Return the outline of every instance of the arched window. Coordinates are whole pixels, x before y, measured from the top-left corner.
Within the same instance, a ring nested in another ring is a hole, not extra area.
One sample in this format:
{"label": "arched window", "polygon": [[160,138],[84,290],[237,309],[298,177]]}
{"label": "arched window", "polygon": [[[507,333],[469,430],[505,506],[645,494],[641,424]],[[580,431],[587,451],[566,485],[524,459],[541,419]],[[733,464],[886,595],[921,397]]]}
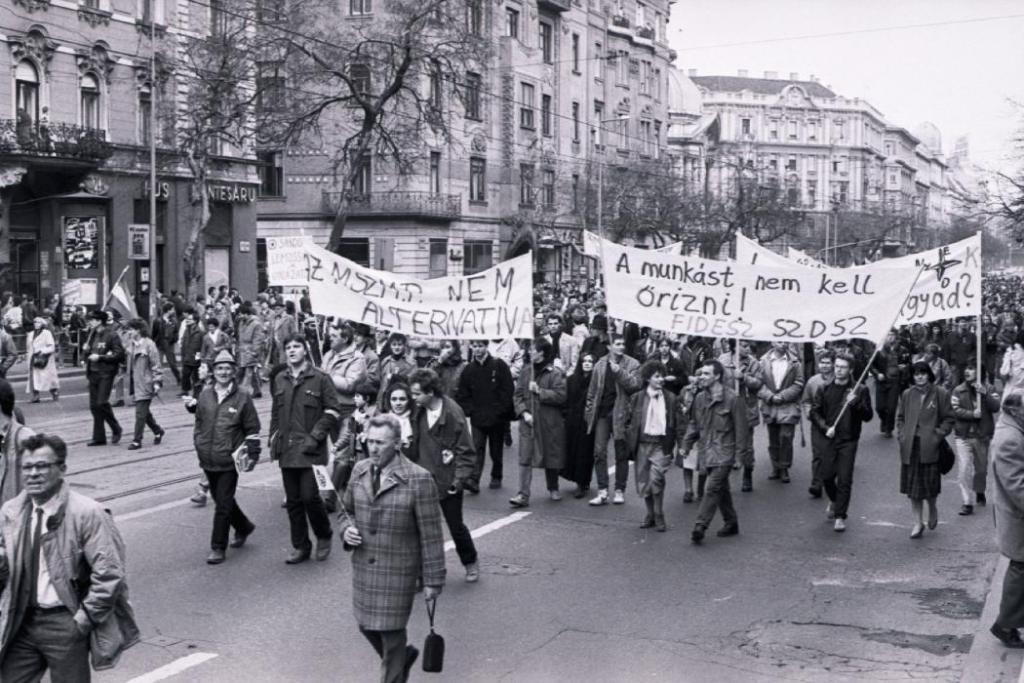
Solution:
{"label": "arched window", "polygon": [[39,118],[39,90],[40,86],[38,72],[35,66],[29,60],[23,60],[17,65],[15,73],[16,83],[16,113],[18,118],[22,118],[23,114],[28,116],[31,122],[37,122]]}
{"label": "arched window", "polygon": [[82,77],[80,85],[81,117],[81,124],[84,128],[93,129],[100,129],[100,101],[101,95],[98,80],[92,74],[87,74]]}

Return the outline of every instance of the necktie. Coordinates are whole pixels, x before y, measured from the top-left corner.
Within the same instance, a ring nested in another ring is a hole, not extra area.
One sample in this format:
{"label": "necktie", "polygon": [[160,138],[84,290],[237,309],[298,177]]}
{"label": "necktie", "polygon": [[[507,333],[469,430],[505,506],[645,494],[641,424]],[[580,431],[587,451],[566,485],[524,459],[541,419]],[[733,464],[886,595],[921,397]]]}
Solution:
{"label": "necktie", "polygon": [[378,494],[380,486],[380,468],[375,465],[371,467],[372,473],[372,487],[373,495],[375,496]]}
{"label": "necktie", "polygon": [[36,521],[32,537],[31,552],[29,564],[28,589],[29,608],[33,608],[38,606],[37,594],[38,590],[38,577],[40,565],[40,558],[42,527],[43,516],[44,512],[42,508],[36,508]]}

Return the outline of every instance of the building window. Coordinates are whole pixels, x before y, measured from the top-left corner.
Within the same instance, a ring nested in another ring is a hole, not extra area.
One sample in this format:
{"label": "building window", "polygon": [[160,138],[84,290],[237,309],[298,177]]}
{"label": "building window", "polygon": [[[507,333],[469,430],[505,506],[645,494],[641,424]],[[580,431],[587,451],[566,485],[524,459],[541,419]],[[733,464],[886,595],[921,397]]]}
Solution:
{"label": "building window", "polygon": [[477,120],[481,120],[481,76],[476,73],[466,73],[465,107],[465,117],[468,119]]}
{"label": "building window", "polygon": [[848,197],[849,183],[846,181],[840,181],[839,184],[839,197],[838,197],[840,205],[844,205],[848,202]]}
{"label": "building window", "polygon": [[580,176],[577,174],[572,174],[572,209],[573,213],[577,213],[579,210],[579,192]]}
{"label": "building window", "polygon": [[603,103],[596,101],[594,103],[594,108],[595,126],[593,130],[594,145],[600,147],[604,143],[603,128]]}
{"label": "building window", "polygon": [[769,121],[769,140],[778,140],[778,130],[779,122],[776,118]]}
{"label": "building window", "polygon": [[355,16],[359,16],[372,14],[372,0],[349,0],[350,10],[350,15]]}
{"label": "building window", "polygon": [[100,129],[100,110],[101,102],[99,84],[95,76],[87,74],[82,77],[80,85],[81,122],[82,127],[89,129]]}
{"label": "building window", "polygon": [[807,133],[808,141],[812,142],[817,141],[817,137],[818,121],[809,121],[807,124]]}
{"label": "building window", "polygon": [[797,140],[798,136],[798,123],[794,120],[790,120],[788,123],[788,136],[790,140]]}
{"label": "building window", "polygon": [[353,93],[359,96],[366,96],[370,94],[371,88],[371,72],[368,65],[360,63],[354,63],[349,66],[349,76]]}
{"label": "building window", "polygon": [[448,258],[447,254],[448,244],[447,239],[440,239],[432,238],[429,242],[429,269],[428,278],[437,278],[447,276]]}
{"label": "building window", "polygon": [[152,106],[152,99],[150,87],[147,85],[141,88],[138,95],[138,140],[141,145],[150,145]]}
{"label": "building window", "polygon": [[39,120],[39,84],[38,73],[34,65],[27,60],[23,60],[17,66],[15,74],[16,80],[16,112],[19,118],[26,115],[33,124]]}
{"label": "building window", "polygon": [[555,203],[555,172],[552,170],[544,170],[542,173],[542,201],[545,208],[553,208]]}
{"label": "building window", "polygon": [[654,154],[655,158],[660,158],[661,144],[661,121],[654,121],[654,129],[653,133],[654,137]]}
{"label": "building window", "polygon": [[479,157],[470,157],[470,185],[469,189],[470,195],[470,201],[474,201],[481,202],[486,201],[486,160]]}
{"label": "building window", "polygon": [[745,117],[741,119],[741,133],[744,135],[749,135],[751,132],[751,119]]}
{"label": "building window", "polygon": [[572,68],[574,73],[580,73],[580,35],[573,32],[571,41],[572,51],[571,57],[572,61]]}
{"label": "building window", "polygon": [[163,0],[139,0],[138,10],[141,21],[145,24],[155,23],[160,24],[164,22],[164,4]]}
{"label": "building window", "polygon": [[625,51],[619,51],[617,58],[617,83],[624,85],[628,84],[629,72],[629,53]]}
{"label": "building window", "polygon": [[372,157],[369,155],[364,155],[360,160],[356,162],[357,168],[352,184],[352,194],[358,197],[362,197],[368,195],[372,192]]}
{"label": "building window", "polygon": [[815,206],[816,204],[817,182],[812,180],[807,182],[807,188],[808,202],[811,207]]}
{"label": "building window", "polygon": [[790,206],[796,206],[799,202],[799,192],[798,188],[794,187],[789,187],[787,190],[787,204]]}
{"label": "building window", "polygon": [[778,170],[778,163],[777,158],[773,157],[768,160],[768,166],[769,170],[774,172]]}
{"label": "building window", "polygon": [[210,0],[210,31],[212,36],[218,37],[226,35],[227,21],[227,15],[223,5],[223,0]]}
{"label": "building window", "polygon": [[535,90],[533,85],[526,83],[521,83],[520,118],[520,127],[524,129],[535,130],[534,117],[534,96]]}
{"label": "building window", "polygon": [[579,102],[572,102],[573,137],[572,138],[573,142],[579,142],[580,138],[580,106]]}
{"label": "building window", "polygon": [[642,121],[639,122],[639,129],[641,140],[641,153],[646,156],[650,156],[651,152],[651,142],[652,126],[651,121]]}
{"label": "building window", "polygon": [[519,22],[520,14],[518,10],[510,8],[506,8],[506,35],[509,37],[519,39]]}
{"label": "building window", "polygon": [[284,196],[283,186],[284,178],[282,159],[283,155],[282,151],[258,151],[257,155],[258,169],[260,181],[259,197],[280,197]]}
{"label": "building window", "polygon": [[100,9],[99,0],[80,0],[82,6],[92,9]]}
{"label": "building window", "polygon": [[442,78],[439,63],[433,62],[430,67],[429,76],[429,101],[432,108],[436,111],[440,112],[443,106],[442,85]]}
{"label": "building window", "polygon": [[487,241],[470,241],[468,240],[464,242],[464,268],[463,275],[470,275],[489,269],[493,266],[493,246],[491,242]]}
{"label": "building window", "polygon": [[343,238],[339,240],[337,253],[341,256],[358,264],[364,267],[370,267],[369,248],[369,238]]}
{"label": "building window", "polygon": [[550,137],[552,133],[552,114],[551,109],[552,101],[552,97],[546,94],[542,94],[541,105],[541,125],[542,135]]}
{"label": "building window", "polygon": [[786,168],[787,171],[797,171],[797,158],[794,156],[790,156],[787,161]]}
{"label": "building window", "polygon": [[645,60],[641,62],[641,75],[638,89],[641,94],[649,94],[650,90],[649,85],[650,85],[651,63]]}
{"label": "building window", "polygon": [[834,138],[840,140],[845,140],[845,128],[844,121],[838,119],[834,121],[835,131]]}
{"label": "building window", "polygon": [[603,46],[601,42],[594,42],[594,53],[593,57],[596,66],[595,73],[595,80],[603,80],[604,75],[604,71],[606,67],[605,62],[606,57],[603,51]]}
{"label": "building window", "polygon": [[441,190],[441,152],[431,151],[430,156],[429,183],[430,191],[435,194],[440,194]]}
{"label": "building window", "polygon": [[466,10],[466,28],[469,33],[473,35],[481,35],[483,26],[483,15],[482,0],[468,0]]}
{"label": "building window", "polygon": [[554,37],[552,24],[544,21],[539,22],[539,46],[541,50],[544,63],[549,64],[553,63],[554,59]]}
{"label": "building window", "polygon": [[278,62],[260,62],[258,66],[256,84],[256,98],[257,109],[262,112],[273,111],[279,111],[283,108],[285,101],[285,78],[281,70],[282,64]]}
{"label": "building window", "polygon": [[533,164],[520,164],[520,205],[527,207],[533,206],[534,202],[534,168]]}

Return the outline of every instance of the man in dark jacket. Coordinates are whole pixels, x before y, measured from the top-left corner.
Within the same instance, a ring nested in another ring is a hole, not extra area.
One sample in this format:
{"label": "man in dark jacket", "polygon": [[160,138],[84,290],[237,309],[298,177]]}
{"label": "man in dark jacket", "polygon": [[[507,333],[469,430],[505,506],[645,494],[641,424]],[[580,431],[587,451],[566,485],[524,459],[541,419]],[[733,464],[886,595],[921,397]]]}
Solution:
{"label": "man in dark jacket", "polygon": [[165,359],[167,364],[176,380],[180,385],[181,379],[175,355],[175,347],[178,335],[178,326],[174,305],[168,302],[163,304],[162,315],[153,322],[152,337]]}
{"label": "man in dark jacket", "polygon": [[489,450],[492,463],[490,489],[497,489],[501,487],[503,472],[503,440],[512,410],[512,400],[514,385],[510,370],[505,362],[489,353],[487,341],[470,341],[472,357],[461,373],[455,399],[471,424],[475,462],[472,473],[465,483],[465,488],[472,493],[478,493],[487,450]]}
{"label": "man in dark jacket", "polygon": [[971,362],[963,368],[964,381],[955,388],[951,395],[951,403],[956,420],[954,428],[954,443],[958,464],[957,477],[963,501],[959,515],[969,515],[973,513],[974,504],[985,505],[987,501],[985,496],[989,446],[994,430],[994,414],[998,413],[1000,405],[1000,395],[995,387],[978,381],[976,368]]}
{"label": "man in dark jacket", "polygon": [[90,315],[90,330],[82,351],[86,354],[86,373],[89,389],[89,404],[93,419],[93,434],[88,446],[98,446],[107,444],[104,423],[109,425],[112,431],[111,442],[117,444],[121,438],[122,430],[113,412],[110,402],[110,395],[114,379],[120,365],[126,358],[125,350],[118,334],[107,326],[107,314],[101,310],[95,310]]}
{"label": "man in dark jacket", "polygon": [[876,406],[880,422],[880,430],[885,438],[891,438],[895,423],[895,418],[901,393],[909,385],[911,356],[910,348],[901,340],[895,331],[890,331],[882,348],[878,351],[872,364],[872,373],[875,378]]}
{"label": "man in dark jacket", "polygon": [[467,582],[473,583],[479,579],[476,549],[469,531],[463,520],[463,488],[473,472],[476,461],[466,419],[461,408],[454,400],[443,395],[440,378],[434,370],[421,368],[413,371],[410,377],[410,393],[417,406],[412,425],[413,433],[408,458],[432,474],[436,483],[441,509],[461,562],[465,568]]}
{"label": "man in dark jacket", "polygon": [[183,317],[184,324],[181,333],[180,347],[181,353],[181,387],[183,396],[188,395],[197,396],[203,387],[199,377],[199,369],[202,363],[202,353],[204,332],[202,327],[198,323],[198,315],[193,307],[185,310]]}
{"label": "man in dark jacket", "polygon": [[229,545],[233,548],[240,548],[255,528],[236,502],[235,495],[239,475],[234,453],[244,445],[246,458],[244,469],[251,472],[260,456],[260,421],[250,394],[237,386],[236,378],[237,368],[234,356],[228,350],[222,350],[215,359],[213,365],[214,382],[203,389],[198,398],[186,397],[185,408],[195,414],[194,445],[201,467],[206,475],[216,507],[211,538],[211,550],[206,563],[216,565],[225,561],[230,527],[235,529],[235,538]]}
{"label": "man in dark jacket", "polygon": [[826,437],[821,443],[819,475],[829,501],[828,516],[834,520],[834,531],[845,532],[847,515],[852,489],[853,471],[862,423],[869,422],[873,415],[869,390],[862,385],[857,386],[855,392],[851,376],[855,361],[848,355],[836,355],[834,362],[834,379],[812,396],[811,420]]}
{"label": "man in dark jacket", "polygon": [[330,522],[312,470],[313,465],[327,466],[329,438],[337,423],[340,407],[334,384],[328,375],[312,366],[304,338],[301,334],[294,334],[285,340],[283,346],[287,367],[274,378],[269,444],[271,457],[279,461],[285,492],[293,549],[286,562],[291,565],[309,560],[313,549],[308,537],[307,519],[316,538],[316,559],[322,562],[330,555],[332,535]]}

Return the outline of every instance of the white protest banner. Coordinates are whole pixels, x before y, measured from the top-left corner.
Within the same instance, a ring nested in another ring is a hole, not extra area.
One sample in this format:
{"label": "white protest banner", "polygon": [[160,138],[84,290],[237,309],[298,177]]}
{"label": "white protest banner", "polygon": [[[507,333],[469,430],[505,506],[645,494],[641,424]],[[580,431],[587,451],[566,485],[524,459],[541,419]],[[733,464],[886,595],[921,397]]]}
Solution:
{"label": "white protest banner", "polygon": [[[597,234],[584,230],[583,233],[583,252],[585,256],[589,256],[595,258],[600,258],[600,238]],[[674,254],[678,254],[681,252],[682,242],[675,242],[653,250],[661,253]]]}
{"label": "white protest banner", "polygon": [[274,286],[291,287],[304,287],[308,282],[306,256],[306,246],[314,246],[313,238],[305,236],[290,236],[288,237],[271,237],[267,239],[267,270],[269,283]]}
{"label": "white protest banner", "polygon": [[[533,337],[532,288],[532,255],[525,254],[473,275],[424,280],[364,267],[307,241],[297,242],[289,238],[284,240],[268,241],[268,264],[274,260],[286,282],[271,282],[307,288],[314,313],[343,319],[418,337],[445,339],[486,339],[529,338]],[[300,270],[295,253],[301,254],[304,264]]]}
{"label": "white protest banner", "polygon": [[883,338],[919,271],[907,269],[810,269],[790,263],[787,268],[761,264],[741,269],[736,263],[662,254],[605,243],[603,249],[608,315],[669,332],[710,336],[797,342],[861,338],[877,341]]}
{"label": "white protest banner", "polygon": [[792,247],[788,247],[787,252],[788,258],[792,261],[805,266],[817,268],[825,268],[829,266],[802,251]]}
{"label": "white protest banner", "polygon": [[[965,316],[977,316],[981,314],[981,236],[976,235],[958,242],[907,256],[885,259],[870,264],[844,269],[854,271],[877,268],[915,270],[925,267],[913,290],[906,298],[896,322],[899,326]],[[792,262],[737,233],[737,262],[741,264],[783,266]]]}

